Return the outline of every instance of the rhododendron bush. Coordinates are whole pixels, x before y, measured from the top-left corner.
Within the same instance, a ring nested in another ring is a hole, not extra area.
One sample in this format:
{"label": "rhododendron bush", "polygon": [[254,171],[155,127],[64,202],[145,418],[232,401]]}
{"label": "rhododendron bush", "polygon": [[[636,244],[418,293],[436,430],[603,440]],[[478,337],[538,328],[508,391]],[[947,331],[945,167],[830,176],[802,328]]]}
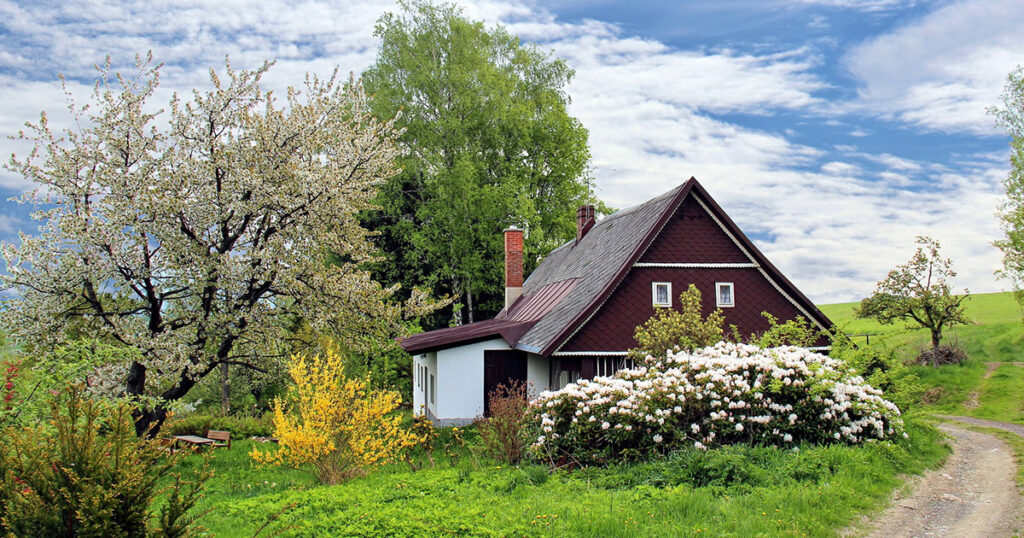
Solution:
{"label": "rhododendron bush", "polygon": [[853,373],[841,361],[797,347],[760,348],[746,344],[722,343],[693,352],[668,353],[666,357],[648,357],[636,368],[619,371],[613,376],[582,380],[555,392],[545,391],[531,405],[531,449],[536,457],[555,463],[591,464],[641,458],[683,447],[707,448],[734,443],[788,446],[804,443],[861,443],[904,435],[899,408]]}

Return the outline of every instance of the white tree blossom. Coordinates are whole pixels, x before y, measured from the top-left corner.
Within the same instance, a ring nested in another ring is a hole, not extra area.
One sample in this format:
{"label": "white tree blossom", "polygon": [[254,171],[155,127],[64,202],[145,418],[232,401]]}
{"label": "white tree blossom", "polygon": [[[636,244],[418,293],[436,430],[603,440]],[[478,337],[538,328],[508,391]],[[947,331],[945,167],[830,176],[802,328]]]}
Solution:
{"label": "white tree blossom", "polygon": [[[21,235],[21,246],[3,245],[8,273],[2,280],[11,296],[2,312],[4,326],[31,343],[48,347],[76,334],[94,336],[139,350],[138,360],[104,369],[106,380],[128,394],[172,401],[182,398],[197,381],[224,363],[259,369],[261,362],[280,355],[287,324],[307,323],[314,331],[331,329],[345,347],[356,348],[383,326],[395,330],[401,323],[402,307],[390,300],[395,289],[382,287],[360,266],[376,255],[355,214],[370,207],[378,184],[393,174],[396,132],[392,122],[378,122],[369,115],[360,82],[308,76],[301,91],[290,87],[281,101],[259,87],[269,63],[253,71],[234,71],[228,63],[223,78],[211,69],[212,91],[195,91],[187,100],[175,95],[166,110],[150,112],[160,70],[149,57],[137,61],[137,76],[123,77],[104,65],[90,105],[69,104],[77,127],[55,133],[44,115],[19,135],[35,145],[27,158],[12,157],[9,167],[40,186],[22,199],[37,206],[33,217],[41,222],[39,236]],[[138,411],[139,431],[164,419],[163,406]],[[416,314],[429,306],[422,295],[414,293],[405,313]]]}

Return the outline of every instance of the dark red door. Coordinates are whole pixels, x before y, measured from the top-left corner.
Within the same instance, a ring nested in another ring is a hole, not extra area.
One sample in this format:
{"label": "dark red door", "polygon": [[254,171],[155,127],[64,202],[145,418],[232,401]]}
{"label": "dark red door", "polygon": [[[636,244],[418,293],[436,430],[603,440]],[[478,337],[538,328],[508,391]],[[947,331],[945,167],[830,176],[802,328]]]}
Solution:
{"label": "dark red door", "polygon": [[484,410],[485,416],[490,416],[490,394],[498,385],[507,385],[512,381],[520,381],[526,384],[527,374],[527,360],[526,353],[518,350],[484,350]]}

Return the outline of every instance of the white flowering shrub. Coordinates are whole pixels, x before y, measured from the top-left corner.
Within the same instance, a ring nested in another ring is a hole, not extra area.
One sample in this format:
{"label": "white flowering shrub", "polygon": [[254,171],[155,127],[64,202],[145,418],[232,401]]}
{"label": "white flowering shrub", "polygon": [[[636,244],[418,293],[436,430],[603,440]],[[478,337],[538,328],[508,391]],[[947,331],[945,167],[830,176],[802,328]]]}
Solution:
{"label": "white flowering shrub", "polygon": [[647,357],[642,366],[617,372],[614,376],[579,381],[558,391],[544,391],[531,405],[529,421],[534,456],[555,463],[597,464],[628,459],[642,459],[650,455],[690,446],[702,449],[734,443],[787,446],[803,443],[861,443],[904,435],[899,408],[849,370],[843,362],[796,346],[762,349],[748,344],[722,343],[693,352],[670,353],[664,358]]}

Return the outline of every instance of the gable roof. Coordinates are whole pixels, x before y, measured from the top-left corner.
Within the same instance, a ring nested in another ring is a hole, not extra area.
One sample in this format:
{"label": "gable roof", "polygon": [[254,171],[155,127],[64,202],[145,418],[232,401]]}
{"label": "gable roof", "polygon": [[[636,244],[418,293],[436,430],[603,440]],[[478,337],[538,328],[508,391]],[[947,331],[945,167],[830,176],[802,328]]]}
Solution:
{"label": "gable roof", "polygon": [[[579,242],[572,240],[551,252],[523,284],[523,296],[492,320],[416,335],[402,340],[402,346],[409,352],[421,351],[426,340],[431,340],[434,349],[467,342],[482,330],[493,336],[510,323],[516,323],[514,338],[505,338],[510,345],[518,349],[548,356],[555,352],[575,334],[605,302],[648,248],[686,197],[693,195],[774,286],[815,324],[822,328],[831,328],[833,323],[764,256],[693,177],[683,184],[640,205],[620,211],[597,222]],[[572,281],[571,287],[561,283]]]}
{"label": "gable roof", "polygon": [[578,278],[581,283],[518,341],[516,348],[544,355],[548,355],[570,335],[607,297],[661,228],[688,191],[689,182],[637,206],[620,211],[597,222],[578,243],[573,240],[552,251],[524,283],[523,290],[524,296],[551,282],[569,278]]}

